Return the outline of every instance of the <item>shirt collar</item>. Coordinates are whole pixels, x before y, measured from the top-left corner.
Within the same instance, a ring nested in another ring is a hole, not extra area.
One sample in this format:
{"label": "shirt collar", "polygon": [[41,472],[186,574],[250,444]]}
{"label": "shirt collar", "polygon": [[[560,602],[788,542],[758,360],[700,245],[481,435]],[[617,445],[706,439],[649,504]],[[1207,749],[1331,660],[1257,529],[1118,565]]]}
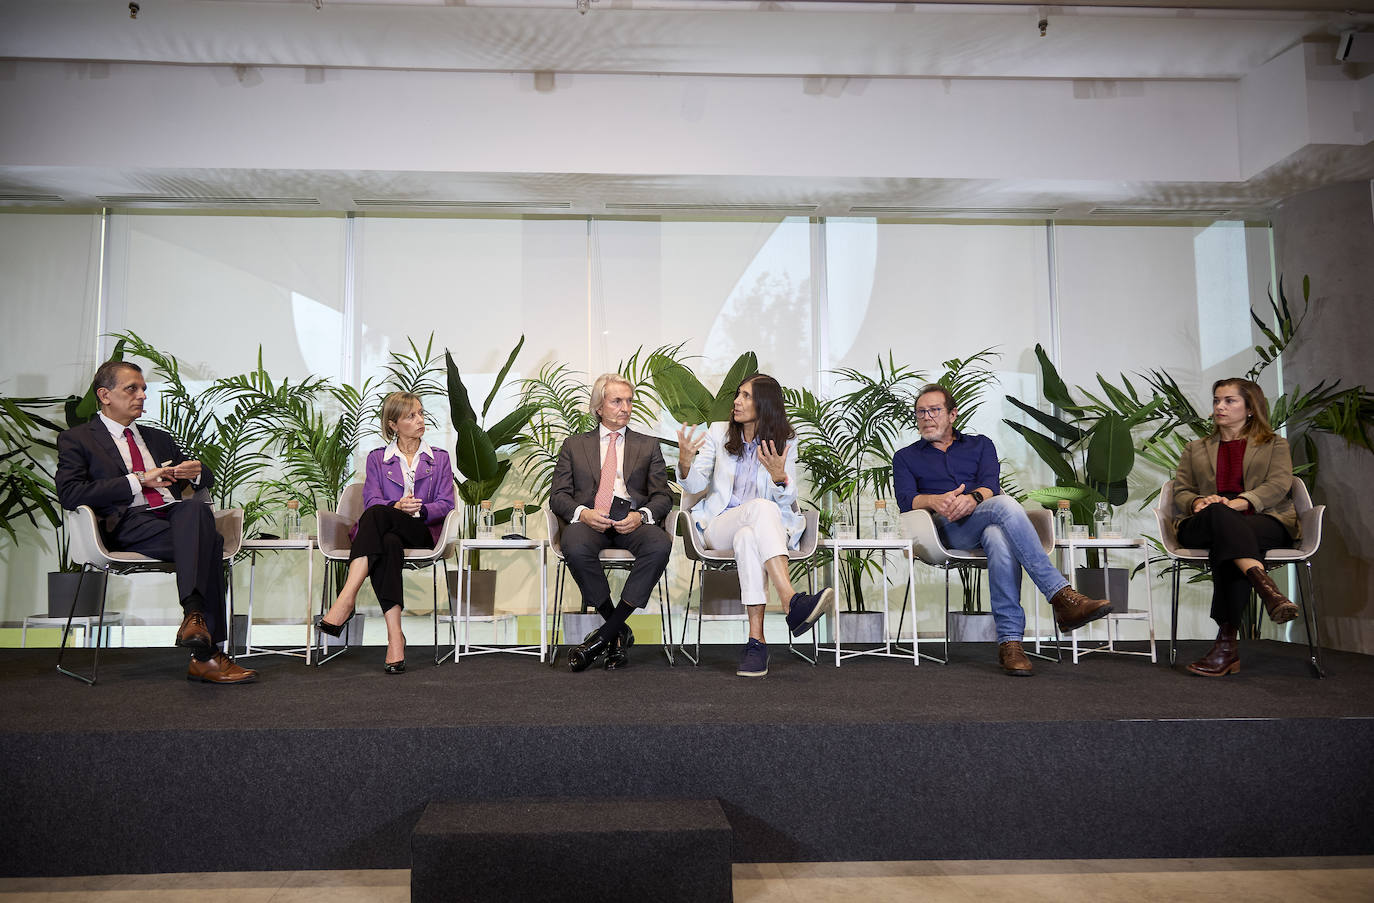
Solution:
{"label": "shirt collar", "polygon": [[113,438],[123,438],[125,429],[133,429],[136,436],[141,436],[136,426],[136,420],[131,422],[128,427],[122,425],[108,417],[103,412],[99,412],[98,416]]}
{"label": "shirt collar", "polygon": [[619,441],[623,441],[625,438],[627,427],[622,427],[617,430],[611,430],[605,427],[604,424],[598,424],[598,436],[600,441],[604,442],[609,434],[613,432],[618,433],[620,437]]}
{"label": "shirt collar", "polygon": [[[962,441],[965,437],[963,433],[957,430],[952,430],[953,435],[950,448]],[[935,448],[934,443],[921,437],[916,444],[917,446]]]}
{"label": "shirt collar", "polygon": [[[382,460],[384,463],[396,460],[400,455],[397,441],[393,440],[385,449]],[[426,441],[421,438],[417,454],[427,457],[432,461],[433,457],[432,449]]]}

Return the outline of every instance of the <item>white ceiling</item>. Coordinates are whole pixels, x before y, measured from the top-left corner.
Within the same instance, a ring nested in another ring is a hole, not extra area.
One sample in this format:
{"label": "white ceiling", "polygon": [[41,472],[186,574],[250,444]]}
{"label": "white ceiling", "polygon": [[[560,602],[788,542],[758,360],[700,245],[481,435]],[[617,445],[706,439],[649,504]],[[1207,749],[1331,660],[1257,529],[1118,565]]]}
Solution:
{"label": "white ceiling", "polygon": [[[1270,10],[1018,6],[986,4],[766,3],[591,0],[587,14],[577,12],[575,2],[376,2],[292,0],[140,0],[140,17],[131,22],[126,0],[0,0],[0,59],[264,66],[551,72],[804,76],[816,92],[862,91],[865,79],[895,77],[1130,79],[1235,79],[1303,40],[1333,40],[1340,30],[1374,23],[1374,0],[1341,3],[1342,10],[1324,11],[1317,0],[1267,0]],[[1082,216],[1103,205],[1215,210],[1260,217],[1283,197],[1334,181],[1374,178],[1374,147],[1313,146],[1244,184],[1061,185],[924,179],[832,180],[657,178],[607,175],[220,170],[131,171],[95,168],[0,168],[0,203],[22,204],[22,195],[49,195],[61,204],[109,204],[109,196],[302,198],[314,210],[360,210],[359,199],[501,197],[537,212],[627,212],[606,204],[777,206],[822,215],[848,215],[857,206],[929,208],[1026,208],[1026,215]],[[1037,27],[1042,16],[1049,24],[1044,38]],[[558,208],[539,206],[556,197]]]}

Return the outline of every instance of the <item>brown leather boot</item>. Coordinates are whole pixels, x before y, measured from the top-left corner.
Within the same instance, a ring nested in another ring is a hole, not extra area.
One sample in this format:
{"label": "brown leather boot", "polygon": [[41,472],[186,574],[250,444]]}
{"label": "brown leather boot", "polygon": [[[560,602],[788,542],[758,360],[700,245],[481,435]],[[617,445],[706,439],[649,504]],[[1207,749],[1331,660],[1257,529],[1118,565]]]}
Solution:
{"label": "brown leather boot", "polygon": [[1299,607],[1283,594],[1263,567],[1256,566],[1249,569],[1245,575],[1262,601],[1270,617],[1275,624],[1283,624],[1299,616]]}
{"label": "brown leather boot", "polygon": [[1032,666],[1024,651],[1021,641],[1007,641],[999,644],[998,653],[999,664],[1007,674],[1014,676],[1032,676]]}
{"label": "brown leather boot", "polygon": [[1208,677],[1218,677],[1239,672],[1237,628],[1227,625],[1221,625],[1217,637],[1208,653],[1197,661],[1188,665],[1187,670],[1196,675]]}
{"label": "brown leather boot", "polygon": [[1065,586],[1049,600],[1054,612],[1056,622],[1061,632],[1071,632],[1093,621],[1106,616],[1110,611],[1111,605],[1110,601],[1092,599],[1078,592],[1070,586]]}

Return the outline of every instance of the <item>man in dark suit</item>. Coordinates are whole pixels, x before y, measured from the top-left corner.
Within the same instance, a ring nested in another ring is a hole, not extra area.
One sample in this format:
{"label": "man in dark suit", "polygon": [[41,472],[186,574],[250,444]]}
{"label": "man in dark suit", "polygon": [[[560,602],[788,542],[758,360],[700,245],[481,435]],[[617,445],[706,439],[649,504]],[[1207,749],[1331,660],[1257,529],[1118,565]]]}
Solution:
{"label": "man in dark suit", "polygon": [[[567,438],[563,444],[553,475],[549,505],[564,523],[562,546],[565,559],[587,605],[596,609],[606,621],[569,654],[572,671],[584,671],[598,656],[605,655],[605,668],[613,670],[629,664],[626,652],[630,635],[625,619],[636,609],[646,607],[651,591],[666,568],[672,543],[663,526],[672,506],[665,465],[657,439],[630,431],[627,426],[632,411],[634,388],[622,375],[605,373],[594,382],[589,405],[600,421],[597,429]],[[617,605],[613,604],[608,580],[599,560],[601,552],[614,548],[627,550],[636,557]],[[614,521],[609,515],[616,498],[629,500],[628,512]]]}
{"label": "man in dark suit", "polygon": [[193,651],[187,679],[223,684],[252,682],[257,673],[240,667],[215,647],[225,639],[222,540],[215,528],[210,506],[195,500],[181,501],[187,488],[210,488],[214,475],[198,461],[188,459],[168,433],[134,424],[143,413],[147,387],[137,364],[109,360],[99,367],[92,383],[101,413],[90,422],[65,431],[58,438],[57,494],[64,509],[72,510],[88,504],[98,516],[106,543],[113,550],[132,551],[175,563],[178,591],[185,616],[176,636],[176,645]]}

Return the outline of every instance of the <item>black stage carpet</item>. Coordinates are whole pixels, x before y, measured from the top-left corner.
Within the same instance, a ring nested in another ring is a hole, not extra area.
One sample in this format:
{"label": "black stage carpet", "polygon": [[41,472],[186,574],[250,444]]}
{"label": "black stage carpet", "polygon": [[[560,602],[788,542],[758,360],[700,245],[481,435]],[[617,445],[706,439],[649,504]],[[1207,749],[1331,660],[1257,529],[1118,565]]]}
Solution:
{"label": "black stage carpet", "polygon": [[[734,861],[1347,855],[1374,853],[1374,657],[1327,652],[1328,680],[1309,678],[1302,645],[1245,643],[1240,675],[1207,681],[1141,658],[1090,656],[1078,665],[1036,662],[1035,678],[1003,676],[990,646],[955,646],[951,665],[869,659],[812,667],[775,646],[768,678],[749,680],[734,676],[738,647],[704,647],[704,665],[669,668],[658,647],[637,647],[627,671],[574,674],[522,657],[490,654],[435,668],[421,662],[430,649],[412,649],[410,673],[383,675],[381,646],[355,650],[317,670],[278,656],[251,659],[263,679],[251,686],[221,687],[185,682],[185,655],[174,650],[112,650],[102,656],[100,684],[91,688],[55,674],[53,650],[0,650],[0,838],[0,874],[8,876],[223,870],[408,867],[410,832],[427,801],[571,796],[718,797],[734,828]],[[1180,661],[1201,655],[1207,643],[1182,643]]]}

